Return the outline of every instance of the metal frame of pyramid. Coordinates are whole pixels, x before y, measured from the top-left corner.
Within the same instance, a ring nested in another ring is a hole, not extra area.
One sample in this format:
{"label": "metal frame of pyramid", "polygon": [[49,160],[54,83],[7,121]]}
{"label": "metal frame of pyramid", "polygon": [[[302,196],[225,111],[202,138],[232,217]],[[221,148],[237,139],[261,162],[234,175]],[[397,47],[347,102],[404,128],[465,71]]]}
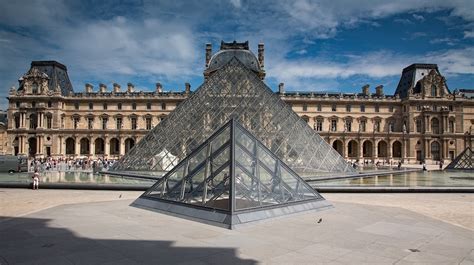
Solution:
{"label": "metal frame of pyramid", "polygon": [[239,123],[233,118],[219,129],[135,201],[131,205],[231,229],[249,223],[286,215],[328,208],[332,205],[312,188],[296,173],[292,170]]}
{"label": "metal frame of pyramid", "polygon": [[338,172],[342,174],[355,173],[354,169],[323,139],[276,94],[262,81],[258,75],[233,56],[229,62],[211,74],[199,88],[186,100],[180,103],[177,108],[155,127],[118,162],[110,170],[120,173],[138,174],[142,172],[147,175],[154,174],[160,177],[181,161],[231,117],[236,117],[243,126],[248,130],[269,149],[301,176],[317,177]]}
{"label": "metal frame of pyramid", "polygon": [[447,169],[471,170],[474,170],[474,160],[473,158],[474,154],[470,147],[467,147],[464,151],[453,160],[446,168]]}

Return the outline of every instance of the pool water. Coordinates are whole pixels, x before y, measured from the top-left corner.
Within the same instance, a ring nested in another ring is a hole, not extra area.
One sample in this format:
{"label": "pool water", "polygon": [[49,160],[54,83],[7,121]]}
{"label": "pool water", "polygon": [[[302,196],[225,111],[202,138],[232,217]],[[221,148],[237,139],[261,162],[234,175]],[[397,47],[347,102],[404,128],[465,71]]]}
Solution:
{"label": "pool water", "polygon": [[[91,172],[71,171],[66,172],[62,171],[51,171],[47,172],[40,172],[40,182],[45,183],[66,183],[97,184],[125,184],[129,185],[133,184],[144,185],[151,185],[156,181],[150,180],[117,176],[99,174],[95,174]],[[0,182],[21,183],[28,183],[32,181],[31,179],[32,173],[15,173],[11,174],[7,173],[0,173]]]}
{"label": "pool water", "polygon": [[384,186],[391,187],[474,187],[474,171],[418,171],[414,172],[408,172],[400,174],[393,174],[369,176],[346,179],[340,179],[316,181],[311,181],[310,184],[314,187],[380,187]]}

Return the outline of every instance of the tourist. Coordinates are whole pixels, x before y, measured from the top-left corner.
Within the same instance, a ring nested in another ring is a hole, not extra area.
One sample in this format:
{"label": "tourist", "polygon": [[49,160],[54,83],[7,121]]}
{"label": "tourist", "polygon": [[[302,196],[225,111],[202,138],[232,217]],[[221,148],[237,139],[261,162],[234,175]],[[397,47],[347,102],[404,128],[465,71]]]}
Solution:
{"label": "tourist", "polygon": [[402,164],[400,161],[398,164],[398,168],[400,171]]}
{"label": "tourist", "polygon": [[38,190],[39,188],[39,175],[38,170],[35,170],[35,171],[32,177],[33,181],[33,190]]}
{"label": "tourist", "polygon": [[440,161],[439,165],[439,169],[442,170],[443,168],[443,161]]}
{"label": "tourist", "polygon": [[426,165],[424,161],[422,165],[423,171],[427,171]]}

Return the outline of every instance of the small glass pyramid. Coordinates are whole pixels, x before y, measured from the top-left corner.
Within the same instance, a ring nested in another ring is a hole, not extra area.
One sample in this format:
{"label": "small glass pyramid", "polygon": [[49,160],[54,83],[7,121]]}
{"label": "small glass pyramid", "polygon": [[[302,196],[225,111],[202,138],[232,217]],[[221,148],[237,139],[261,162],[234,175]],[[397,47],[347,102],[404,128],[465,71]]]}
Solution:
{"label": "small glass pyramid", "polygon": [[131,205],[143,208],[150,209],[232,229],[243,224],[279,216],[329,207],[329,203],[300,177],[233,118],[222,127],[166,174]]}
{"label": "small glass pyramid", "polygon": [[153,174],[157,176],[163,175],[185,158],[202,143],[216,130],[232,117],[238,117],[240,123],[258,139],[282,161],[303,177],[316,177],[337,172],[341,174],[354,173],[354,169],[322,138],[286,103],[265,84],[257,74],[243,64],[234,56],[229,62],[213,72],[196,91],[147,134],[144,138],[119,161],[112,167],[111,171],[139,174]]}
{"label": "small glass pyramid", "polygon": [[470,147],[467,147],[464,151],[453,160],[446,168],[447,169],[460,169],[464,170],[469,169],[474,170],[474,160],[473,158],[474,154]]}

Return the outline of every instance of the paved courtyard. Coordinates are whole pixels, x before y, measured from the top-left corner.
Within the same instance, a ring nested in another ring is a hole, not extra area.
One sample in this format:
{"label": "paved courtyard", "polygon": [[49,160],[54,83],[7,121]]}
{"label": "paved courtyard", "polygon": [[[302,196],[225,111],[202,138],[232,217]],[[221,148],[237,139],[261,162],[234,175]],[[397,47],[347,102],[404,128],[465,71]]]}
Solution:
{"label": "paved courtyard", "polygon": [[[474,195],[469,194],[324,194],[336,207],[325,211],[272,220],[232,231],[128,206],[140,192],[119,192],[48,190],[33,191],[29,190],[0,189],[0,215],[4,217],[0,222],[0,264],[313,264],[474,264],[474,232],[470,227],[474,213]],[[451,217],[449,205],[464,213]],[[12,197],[18,201],[19,209],[13,210],[15,206]],[[450,222],[440,221],[450,215]],[[431,204],[434,208],[432,213],[427,209]],[[413,209],[420,209],[421,215]]]}

